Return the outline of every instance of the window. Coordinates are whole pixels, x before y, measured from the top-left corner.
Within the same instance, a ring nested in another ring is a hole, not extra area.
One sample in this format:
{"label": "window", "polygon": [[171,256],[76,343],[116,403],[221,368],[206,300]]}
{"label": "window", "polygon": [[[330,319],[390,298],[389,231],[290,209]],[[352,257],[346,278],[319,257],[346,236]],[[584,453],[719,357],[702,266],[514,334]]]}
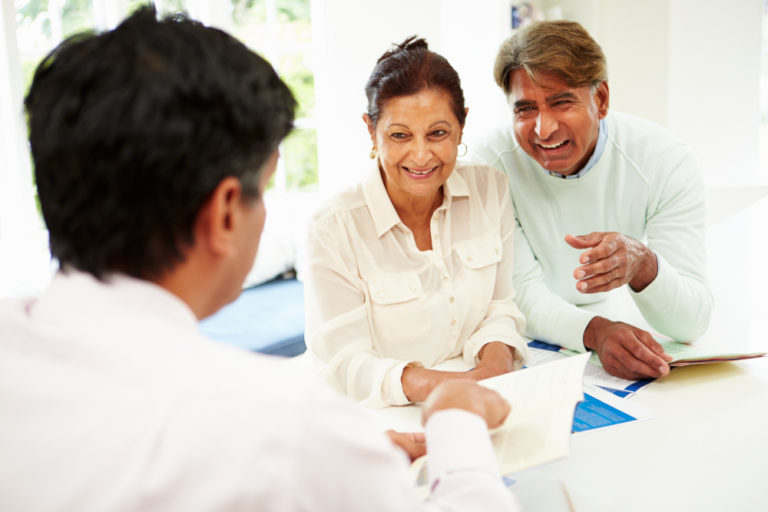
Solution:
{"label": "window", "polygon": [[[768,0],[764,0],[764,6],[762,30],[762,59],[761,82],[761,117],[760,140],[759,144],[760,150],[760,168],[764,170],[768,169]],[[764,180],[768,176],[762,176]]]}
{"label": "window", "polygon": [[[154,3],[161,14],[184,11],[206,24],[217,26],[230,33],[270,61],[292,90],[299,104],[295,131],[284,141],[283,156],[271,186],[279,193],[313,188],[318,182],[317,161],[317,140],[315,119],[314,80],[312,64],[310,0],[205,0],[159,0]],[[37,63],[62,40],[73,33],[90,29],[105,30],[114,27],[128,14],[146,2],[142,0],[15,0],[18,49],[25,92],[27,90]]]}
{"label": "window", "polygon": [[[107,30],[114,27],[131,12],[149,0],[3,0],[0,9],[0,123],[3,135],[0,139],[0,154],[5,155],[4,165],[0,165],[0,298],[33,294],[45,288],[53,270],[47,250],[47,235],[34,207],[34,189],[22,110],[22,98],[28,89],[34,70],[41,59],[66,37],[84,30]],[[194,19],[229,32],[271,62],[292,90],[298,102],[296,129],[284,142],[277,171],[270,185],[270,200],[273,204],[288,201],[287,194],[296,193],[293,201],[304,202],[304,192],[315,191],[318,181],[317,132],[315,116],[315,86],[312,49],[311,0],[155,0],[154,4],[161,15],[185,11]]]}

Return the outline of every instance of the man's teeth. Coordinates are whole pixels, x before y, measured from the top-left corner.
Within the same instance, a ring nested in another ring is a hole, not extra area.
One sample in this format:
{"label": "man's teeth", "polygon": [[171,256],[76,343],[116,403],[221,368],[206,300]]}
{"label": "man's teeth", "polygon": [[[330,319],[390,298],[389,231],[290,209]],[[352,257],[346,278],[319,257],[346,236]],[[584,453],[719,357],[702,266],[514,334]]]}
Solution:
{"label": "man's teeth", "polygon": [[435,168],[431,168],[426,170],[421,171],[409,168],[406,167],[406,170],[411,173],[419,175],[424,175],[434,171]]}
{"label": "man's teeth", "polygon": [[561,146],[567,142],[567,140],[565,140],[553,145],[538,144],[543,148],[546,149],[553,149],[557,148]]}

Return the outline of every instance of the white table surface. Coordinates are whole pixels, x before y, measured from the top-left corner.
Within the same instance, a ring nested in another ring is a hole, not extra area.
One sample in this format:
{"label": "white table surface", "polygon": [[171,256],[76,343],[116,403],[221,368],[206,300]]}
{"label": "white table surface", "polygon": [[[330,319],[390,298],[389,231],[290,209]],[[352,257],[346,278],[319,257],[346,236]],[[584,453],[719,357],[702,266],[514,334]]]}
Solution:
{"label": "white table surface", "polygon": [[[536,468],[540,474],[563,481],[572,492],[595,496],[617,511],[768,511],[768,357],[740,362],[677,368],[667,377],[651,383],[630,399],[654,410],[656,418],[578,434],[572,437],[569,457]],[[725,351],[768,351],[768,198],[751,190],[744,195],[730,190],[718,207],[722,218],[711,218],[708,238],[710,278],[716,305],[710,328],[697,345]],[[419,409],[413,406],[380,410],[375,414],[383,427],[411,430],[419,427]],[[627,295],[615,298],[618,318],[643,322]],[[440,365],[448,369],[462,369],[462,363],[454,360]],[[586,500],[587,506],[576,510],[588,512],[590,500]]]}

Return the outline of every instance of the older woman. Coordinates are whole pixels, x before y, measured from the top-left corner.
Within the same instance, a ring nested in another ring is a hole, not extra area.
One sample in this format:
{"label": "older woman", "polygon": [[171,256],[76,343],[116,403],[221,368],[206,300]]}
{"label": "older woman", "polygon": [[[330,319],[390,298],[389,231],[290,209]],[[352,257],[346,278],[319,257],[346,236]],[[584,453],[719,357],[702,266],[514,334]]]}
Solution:
{"label": "older woman", "polygon": [[[422,401],[439,382],[454,378],[481,379],[518,369],[526,356],[526,346],[520,334],[525,320],[513,300],[512,265],[514,220],[506,176],[491,167],[457,165],[457,156],[467,111],[457,73],[443,57],[429,50],[426,41],[412,37],[381,56],[366,86],[368,108],[363,117],[371,137],[374,165],[362,183],[338,196],[310,222],[309,263],[306,280],[307,337],[310,355],[322,363],[324,376],[341,391],[367,405],[377,407]],[[428,368],[460,354],[473,369],[467,372],[445,372]]]}

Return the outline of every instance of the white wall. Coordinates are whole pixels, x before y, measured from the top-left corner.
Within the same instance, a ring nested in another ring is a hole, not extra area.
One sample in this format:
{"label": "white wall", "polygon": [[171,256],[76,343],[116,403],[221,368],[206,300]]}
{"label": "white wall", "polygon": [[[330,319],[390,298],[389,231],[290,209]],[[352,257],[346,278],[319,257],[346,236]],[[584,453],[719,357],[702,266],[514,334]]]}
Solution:
{"label": "white wall", "polygon": [[392,0],[384,4],[374,0],[313,0],[313,17],[316,84],[319,126],[318,136],[320,176],[324,191],[335,190],[359,179],[369,164],[368,153],[371,147],[370,138],[361,117],[366,107],[364,86],[379,56],[393,44],[400,42],[410,35],[417,34],[425,38],[433,50],[444,55],[459,72],[470,112],[465,130],[466,138],[470,140],[473,130],[483,129],[506,118],[508,112],[504,98],[493,82],[492,67],[496,51],[505,34],[508,0],[485,0],[478,2],[458,0]]}
{"label": "white wall", "polygon": [[690,142],[697,152],[709,184],[714,186],[755,183],[768,183],[768,169],[759,167],[760,90],[761,41],[763,0],[732,0],[726,3],[696,0],[673,0],[670,11],[670,24],[673,29],[669,43],[669,127]]}
{"label": "white wall", "polygon": [[542,8],[560,7],[563,17],[581,22],[602,46],[608,61],[611,108],[648,118],[669,128],[694,147],[709,187],[768,182],[768,169],[759,169],[759,86],[763,0],[732,0],[726,3],[709,0],[541,0]]}

